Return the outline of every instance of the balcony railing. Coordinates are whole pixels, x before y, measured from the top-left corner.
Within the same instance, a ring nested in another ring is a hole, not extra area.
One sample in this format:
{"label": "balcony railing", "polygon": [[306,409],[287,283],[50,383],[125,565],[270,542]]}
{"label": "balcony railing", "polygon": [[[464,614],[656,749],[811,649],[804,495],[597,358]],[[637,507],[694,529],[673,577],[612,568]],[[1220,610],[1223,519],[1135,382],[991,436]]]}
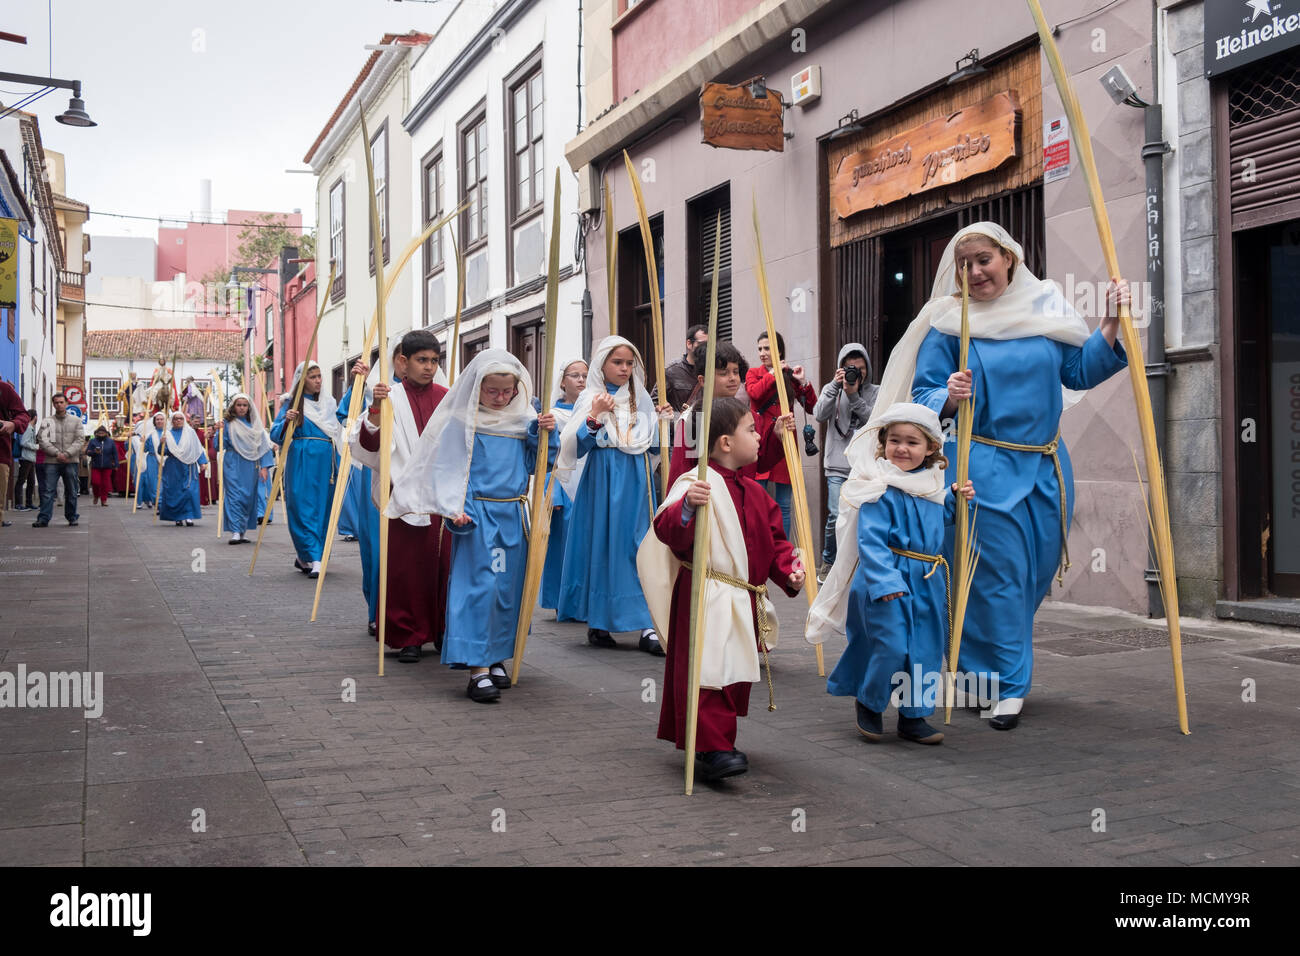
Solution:
{"label": "balcony railing", "polygon": [[56,363],[56,375],[58,379],[71,379],[84,384],[84,375],[85,367],[81,364],[76,364]]}
{"label": "balcony railing", "polygon": [[61,300],[84,303],[85,299],[84,286],[84,276],[81,272],[64,271],[60,272],[59,296]]}

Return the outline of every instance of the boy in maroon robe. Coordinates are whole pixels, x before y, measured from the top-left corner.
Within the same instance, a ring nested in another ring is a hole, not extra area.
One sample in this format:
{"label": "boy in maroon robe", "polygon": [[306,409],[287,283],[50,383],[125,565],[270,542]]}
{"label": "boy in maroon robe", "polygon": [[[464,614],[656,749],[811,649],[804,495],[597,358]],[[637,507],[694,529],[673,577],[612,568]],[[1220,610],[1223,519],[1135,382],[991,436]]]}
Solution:
{"label": "boy in maroon robe", "polygon": [[[450,573],[451,539],[438,516],[413,515],[389,521],[387,603],[385,614],[385,644],[397,650],[399,662],[419,662],[423,643],[430,642],[440,651],[445,622],[447,582]],[[392,481],[396,479],[413,458],[420,436],[448,389],[433,382],[443,350],[433,333],[415,329],[404,336],[399,347],[404,361],[402,380],[395,385],[375,384],[373,401],[352,442],[355,458],[372,469],[372,489],[376,489],[379,464],[379,427],[383,400],[392,401],[394,426],[391,467]]]}
{"label": "boy in maroon robe", "polygon": [[[696,407],[703,392],[704,376],[699,374],[697,388],[690,396],[686,411],[675,426],[669,473],[669,488],[684,473],[697,467],[698,463],[695,432],[700,428],[701,418]],[[715,398],[736,397],[748,369],[747,364],[742,354],[730,341],[717,342],[715,349]],[[741,468],[741,473],[747,478],[756,478],[759,472],[768,472],[784,455],[781,434],[783,428],[794,428],[794,412],[782,417],[778,416],[775,425],[761,436],[757,462]],[[706,365],[708,342],[697,344],[692,354],[693,367],[702,368]],[[691,441],[687,442],[687,427],[691,428]]]}
{"label": "boy in maroon robe", "polygon": [[[666,574],[676,565],[668,618],[664,690],[658,736],[685,750],[687,734],[687,700],[690,678],[690,613],[693,570],[677,563],[692,561],[697,507],[710,503],[710,580],[705,590],[703,659],[696,742],[697,771],[705,781],[743,773],[748,769],[747,756],[735,749],[737,717],[747,715],[751,683],[759,678],[759,655],[776,644],[775,614],[766,595],[765,581],[769,579],[793,597],[801,588],[806,572],[796,565],[793,548],[783,533],[780,509],[755,481],[740,472],[757,461],[760,440],[748,404],[733,397],[714,401],[710,433],[709,481],[696,482],[692,472],[675,483],[638,555],[638,566],[648,601],[658,623]],[[660,542],[677,560],[664,563]],[[735,580],[730,581],[714,576],[720,573]],[[734,581],[747,580],[747,589]],[[724,487],[729,498],[719,498]]]}

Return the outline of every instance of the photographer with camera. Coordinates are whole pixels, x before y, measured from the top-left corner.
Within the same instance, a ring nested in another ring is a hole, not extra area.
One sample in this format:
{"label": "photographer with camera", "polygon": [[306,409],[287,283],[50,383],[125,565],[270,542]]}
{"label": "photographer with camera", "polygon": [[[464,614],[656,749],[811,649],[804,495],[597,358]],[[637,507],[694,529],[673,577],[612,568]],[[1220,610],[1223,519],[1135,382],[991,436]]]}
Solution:
{"label": "photographer with camera", "polygon": [[836,558],[836,521],[838,513],[840,489],[851,470],[844,451],[854,433],[867,422],[879,387],[871,383],[870,364],[865,347],[853,341],[840,349],[834,379],[824,386],[814,409],[814,416],[819,422],[828,423],[824,448],[823,465],[826,477],[828,518],[825,529],[822,562],[817,574],[819,583],[823,583]]}

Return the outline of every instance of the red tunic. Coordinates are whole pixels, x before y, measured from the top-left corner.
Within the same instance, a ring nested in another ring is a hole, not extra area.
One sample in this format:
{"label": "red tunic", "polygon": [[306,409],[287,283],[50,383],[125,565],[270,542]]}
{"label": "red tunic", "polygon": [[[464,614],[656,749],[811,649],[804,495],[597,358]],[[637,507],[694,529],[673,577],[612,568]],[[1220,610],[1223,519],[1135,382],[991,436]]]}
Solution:
{"label": "red tunic", "polygon": [[[768,369],[760,365],[747,370],[745,386],[760,436],[765,438],[780,415],[780,404],[777,398],[775,375]],[[817,398],[816,393],[810,383],[805,383],[802,387],[796,386],[793,392],[787,391],[792,411],[801,403],[808,414],[813,412]],[[773,480],[780,484],[792,484],[784,457],[767,472],[759,469],[757,480]]]}
{"label": "red tunic", "polygon": [[[765,473],[784,457],[783,445],[774,428],[769,428],[766,433],[761,433],[759,455],[756,463],[742,467],[739,472],[745,477],[756,479],[759,473]],[[698,456],[694,454],[694,448],[688,456],[685,438],[686,417],[684,416],[676,425],[671,456],[668,485],[670,489],[679,476],[688,470],[695,470],[698,466]]]}
{"label": "red tunic", "polygon": [[[445,625],[447,584],[450,572],[451,536],[438,516],[434,516],[430,526],[412,526],[399,519],[389,521],[387,602],[385,632],[385,645],[396,649],[431,642],[440,649]],[[418,430],[421,434],[448,389],[433,383],[422,387],[403,381],[395,386],[403,389],[409,402]],[[362,427],[359,436],[359,444],[368,451],[379,452],[379,434]]]}
{"label": "red tunic", "polygon": [[[769,579],[793,597],[798,592],[788,586],[794,563],[793,547],[784,535],[780,509],[767,493],[753,480],[711,461],[709,467],[724,476],[741,524],[747,552],[750,583],[757,586]],[[687,706],[689,683],[689,636],[692,571],[680,568],[674,587],[658,739],[674,741],[678,749],[685,749]],[[718,689],[701,689],[696,744],[697,752],[735,750],[736,718],[747,714],[751,683],[741,682]],[[654,520],[654,533],[683,561],[691,561],[694,541],[694,518],[682,525],[683,498],[666,507]],[[758,633],[756,595],[750,594],[756,644]]]}

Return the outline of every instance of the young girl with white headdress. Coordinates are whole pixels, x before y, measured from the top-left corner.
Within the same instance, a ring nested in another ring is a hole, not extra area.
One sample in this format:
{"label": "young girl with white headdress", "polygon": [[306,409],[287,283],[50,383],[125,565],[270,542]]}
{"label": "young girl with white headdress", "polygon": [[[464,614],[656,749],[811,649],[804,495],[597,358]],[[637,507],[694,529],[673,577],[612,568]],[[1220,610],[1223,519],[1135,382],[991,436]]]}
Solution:
{"label": "young girl with white headdress", "polygon": [[171,426],[164,434],[164,462],[160,475],[159,516],[161,520],[171,520],[178,526],[193,526],[194,520],[201,517],[199,475],[199,466],[206,466],[209,460],[195,431],[185,420],[185,412],[177,410],[171,413]]}
{"label": "young girl with white headdress", "polygon": [[493,703],[511,683],[504,664],[513,654],[527,563],[528,480],[535,466],[539,428],[554,429],[554,415],[538,416],[531,404],[531,376],[514,356],[499,348],[478,353],[442,398],[394,484],[386,513],[391,518],[418,515],[443,515],[453,538],[448,594],[455,596],[447,609],[440,656],[444,664],[471,671],[466,695],[476,702]]}
{"label": "young girl with white headdress", "polygon": [[[282,445],[289,421],[298,422],[286,457],[283,487],[290,535],[296,551],[294,567],[313,578],[318,577],[338,461],[335,445],[342,432],[336,416],[337,405],[333,397],[323,391],[323,371],[316,361],[297,366],[290,390],[280,397],[282,403],[270,432],[271,441]],[[297,385],[305,372],[306,378],[299,407],[290,407]]]}
{"label": "young girl with white headdress", "polygon": [[257,505],[259,485],[274,462],[274,447],[250,396],[241,392],[231,397],[224,414],[225,448],[221,464],[225,474],[223,506],[224,526],[232,533],[228,544],[235,545],[251,541],[245,534],[257,527]]}
{"label": "young girl with white headdress", "polygon": [[633,343],[617,335],[604,338],[593,352],[587,383],[562,434],[556,470],[562,483],[584,461],[582,476],[573,500],[556,619],[587,622],[589,644],[600,647],[615,647],[610,631],[639,631],[641,649],[661,657],[663,653],[637,574],[636,555],[657,507],[656,481],[652,456],[659,452],[658,413],[644,384],[644,364]]}
{"label": "young girl with white headdress", "polygon": [[[855,528],[845,527],[844,544],[857,558],[851,571],[845,561],[833,585],[828,577],[828,600],[836,596],[845,577],[851,575],[845,618],[848,646],[827,681],[832,695],[855,697],[858,731],[873,742],[882,738],[883,714],[893,694],[898,691],[898,736],[923,744],[940,744],[944,736],[925,722],[936,706],[947,636],[950,574],[943,553],[945,526],[953,523],[955,501],[945,481],[942,431],[938,417],[929,407],[899,402],[872,418],[854,437],[845,453],[856,465],[848,492],[860,505]],[[975,492],[970,480],[962,494],[969,500]],[[899,673],[906,678],[896,687]]]}
{"label": "young girl with white headdress", "polygon": [[166,423],[166,414],[160,411],[136,425],[134,441],[138,452],[135,471],[136,479],[136,498],[137,508],[143,507],[153,510],[157,497],[160,462],[163,446]]}
{"label": "young girl with white headdress", "polygon": [[[989,713],[991,726],[1002,731],[1014,728],[1032,681],[1032,619],[1060,565],[1062,574],[1069,566],[1066,538],[1073,509],[1073,478],[1069,455],[1060,439],[1061,414],[1081,398],[1077,391],[1095,387],[1126,366],[1127,358],[1117,339],[1116,305],[1129,301],[1127,282],[1113,278],[1107,296],[1107,312],[1093,333],[1054,283],[1034,277],[1025,265],[1022,247],[997,224],[981,221],[959,231],[945,249],[930,299],[891,354],[877,395],[876,410],[907,400],[926,405],[944,419],[955,415],[958,401],[974,396],[969,476],[982,490],[975,534],[980,556],[971,587],[958,666],[968,680],[998,681],[999,699]],[[961,270],[968,269],[970,341],[968,369],[958,369],[961,304]],[[809,619],[809,640],[834,628],[813,606]],[[857,504],[841,497],[838,535],[843,535],[845,517]],[[955,444],[945,450],[951,468],[955,466]],[[951,561],[952,534],[945,543],[945,556]]]}
{"label": "young girl with white headdress", "polygon": [[[554,610],[558,608],[564,558],[573,500],[581,475],[581,462],[565,481],[557,482],[552,492],[551,527],[546,560],[540,591],[540,607]],[[576,401],[585,388],[589,365],[581,359],[573,359],[563,365],[559,371],[552,404],[557,430],[562,432],[572,417]],[[554,471],[548,477],[548,483],[555,481]]]}

